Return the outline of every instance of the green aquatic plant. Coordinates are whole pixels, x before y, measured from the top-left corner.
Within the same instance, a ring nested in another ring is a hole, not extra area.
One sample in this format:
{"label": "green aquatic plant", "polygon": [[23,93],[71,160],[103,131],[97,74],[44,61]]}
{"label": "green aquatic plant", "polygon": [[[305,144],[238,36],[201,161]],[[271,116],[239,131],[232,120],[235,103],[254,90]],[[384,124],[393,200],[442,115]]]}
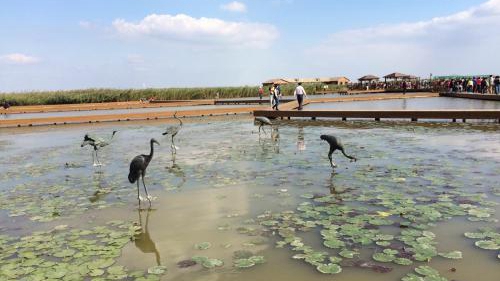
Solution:
{"label": "green aquatic plant", "polygon": [[330,264],[321,264],[317,266],[317,270],[322,273],[327,274],[337,274],[341,272],[342,270],[341,266],[337,265],[339,264],[332,263],[328,263]]}
{"label": "green aquatic plant", "polygon": [[[121,254],[121,249],[140,233],[140,228],[130,223],[118,221],[108,222],[105,226],[97,226],[90,229],[76,229],[60,226],[48,231],[35,231],[30,235],[19,238],[10,237],[5,235],[0,236],[0,247],[2,251],[0,255],[0,280],[52,280],[56,279],[69,280],[83,280],[92,277],[98,277],[107,280],[122,280],[132,274],[128,269],[120,265],[116,265],[116,261]],[[133,277],[139,278],[154,279],[149,277],[150,271],[149,273],[142,271],[135,271]],[[153,274],[164,274],[156,272]]]}

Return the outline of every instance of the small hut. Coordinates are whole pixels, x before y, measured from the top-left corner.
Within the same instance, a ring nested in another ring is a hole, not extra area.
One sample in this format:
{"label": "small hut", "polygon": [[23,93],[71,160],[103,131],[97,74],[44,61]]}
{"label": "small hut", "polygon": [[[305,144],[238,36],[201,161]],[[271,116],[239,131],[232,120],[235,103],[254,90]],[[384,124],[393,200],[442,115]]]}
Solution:
{"label": "small hut", "polygon": [[358,79],[359,82],[363,83],[365,82],[370,83],[379,81],[380,78],[376,76],[372,75],[366,75]]}
{"label": "small hut", "polygon": [[290,82],[284,79],[271,79],[262,83],[262,84],[264,87],[268,87],[274,85],[282,85],[290,83]]}
{"label": "small hut", "polygon": [[399,80],[406,80],[411,78],[411,75],[404,74],[396,72],[394,73],[389,74],[385,76],[384,77],[385,81],[390,80],[398,81]]}

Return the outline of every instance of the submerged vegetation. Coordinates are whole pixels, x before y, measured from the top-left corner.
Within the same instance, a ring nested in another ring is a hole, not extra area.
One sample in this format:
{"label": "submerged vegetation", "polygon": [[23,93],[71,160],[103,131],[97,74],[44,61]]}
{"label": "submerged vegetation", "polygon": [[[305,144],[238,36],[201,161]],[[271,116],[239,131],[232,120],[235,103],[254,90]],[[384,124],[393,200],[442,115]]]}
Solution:
{"label": "submerged vegetation", "polygon": [[[60,91],[39,91],[20,93],[0,93],[0,104],[7,100],[12,106],[33,105],[64,104],[98,103],[109,102],[136,101],[153,97],[157,100],[184,100],[207,99],[214,99],[219,92],[219,98],[233,98],[254,97],[258,96],[258,86],[244,86],[242,87],[218,87],[196,88],[160,88],[138,89],[91,89]],[[284,95],[293,95],[294,85],[291,84],[282,86],[282,91]],[[305,88],[308,93],[314,93],[316,85],[305,85]],[[264,89],[264,97],[268,96],[268,89]]]}
{"label": "submerged vegetation", "polygon": [[[488,158],[484,145],[497,143],[498,131],[474,130],[475,126],[426,125],[394,128],[368,122],[357,125],[325,126],[298,128],[292,123],[280,124],[280,143],[250,133],[247,124],[232,121],[221,124],[190,124],[179,136],[180,152],[173,168],[170,153],[159,153],[149,174],[151,185],[160,200],[179,195],[169,204],[158,204],[157,219],[148,222],[131,223],[127,220],[135,218],[135,190],[121,172],[140,145],[119,137],[102,154],[104,166],[95,170],[88,164],[87,151],[76,144],[68,144],[67,139],[80,140],[80,131],[64,131],[66,139],[60,141],[50,132],[37,134],[37,147],[22,147],[20,137],[2,135],[0,160],[5,164],[0,180],[1,229],[0,242],[0,280],[15,280],[178,280],[176,274],[194,274],[179,279],[196,280],[200,275],[251,274],[261,279],[259,268],[282,270],[304,263],[310,277],[340,278],[357,270],[380,276],[372,280],[441,281],[453,276],[451,270],[478,258],[500,261],[500,232],[497,215],[500,192],[497,186],[500,163],[494,157]],[[332,173],[327,156],[328,147],[320,143],[319,134],[334,130],[350,142],[350,149],[361,159],[355,165],[339,159],[342,168]],[[158,264],[140,253],[129,261],[119,257],[136,252],[126,250],[150,238],[149,245],[164,256]],[[440,147],[439,141],[451,142],[442,135],[462,138],[465,145],[474,141],[474,148],[458,145],[451,148]],[[162,128],[153,126],[131,129],[139,138],[148,136]],[[181,231],[168,219],[176,212],[183,216]],[[205,212],[214,212],[217,218],[199,223],[196,217]],[[195,203],[180,207],[170,204],[183,198]],[[295,142],[298,138],[307,143],[307,150],[298,151]],[[214,197],[199,202],[198,191],[205,191]],[[204,136],[204,142],[189,142],[200,133]],[[457,228],[444,229],[453,222],[465,226]],[[238,205],[251,205],[250,213]],[[159,220],[166,221],[167,227],[158,227]],[[276,252],[284,262],[277,265]],[[119,218],[107,216],[115,212],[120,213]],[[184,184],[173,189],[181,179]],[[245,191],[235,196],[233,190]],[[208,202],[210,206],[195,208]],[[447,239],[454,239],[449,243],[441,243]]]}

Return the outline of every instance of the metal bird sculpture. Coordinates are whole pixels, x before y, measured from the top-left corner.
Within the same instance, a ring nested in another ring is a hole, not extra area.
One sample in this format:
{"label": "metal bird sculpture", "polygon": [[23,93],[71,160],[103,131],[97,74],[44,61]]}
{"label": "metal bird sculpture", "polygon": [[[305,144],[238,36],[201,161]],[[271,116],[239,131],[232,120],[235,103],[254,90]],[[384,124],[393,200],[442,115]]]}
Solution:
{"label": "metal bird sculpture", "polygon": [[114,135],[118,132],[117,131],[113,131],[111,136],[109,140],[105,140],[101,138],[92,136],[88,134],[85,135],[81,147],[87,146],[88,145],[93,147],[92,155],[93,161],[93,166],[102,166],[102,165],[98,158],[98,150],[101,148],[109,145],[113,139]]}
{"label": "metal bird sculpture", "polygon": [[340,150],[343,154],[343,155],[348,158],[352,160],[350,161],[356,161],[358,159],[353,156],[349,156],[351,155],[346,154],[345,150],[340,140],[335,137],[331,135],[322,135],[321,134],[320,139],[328,142],[330,146],[328,157],[330,161],[331,167],[334,168],[338,166],[334,163],[332,159],[332,155],[335,150]]}
{"label": "metal bird sculpture", "polygon": [[150,139],[150,154],[148,155],[142,154],[135,157],[130,164],[130,169],[128,177],[130,183],[133,183],[137,182],[137,197],[139,201],[139,205],[140,207],[141,196],[140,198],[139,178],[142,177],[142,181],[143,185],[146,195],[146,197],[149,202],[149,206],[151,207],[151,198],[148,193],[144,180],[144,177],[146,173],[146,170],[149,164],[153,157],[154,151],[154,144],[161,145],[154,139]]}
{"label": "metal bird sculpture", "polygon": [[259,123],[259,133],[260,135],[261,127],[264,132],[265,132],[264,127],[266,125],[271,126],[273,125],[271,121],[267,117],[259,116],[257,117],[255,117],[255,122]]}
{"label": "metal bird sculpture", "polygon": [[163,134],[164,135],[170,135],[171,137],[171,146],[173,153],[176,153],[177,149],[179,148],[175,146],[174,137],[175,139],[175,137],[181,129],[183,125],[183,123],[181,119],[180,119],[176,116],[177,112],[175,112],[173,116],[174,118],[175,119],[179,121],[179,125],[177,125],[169,126]]}

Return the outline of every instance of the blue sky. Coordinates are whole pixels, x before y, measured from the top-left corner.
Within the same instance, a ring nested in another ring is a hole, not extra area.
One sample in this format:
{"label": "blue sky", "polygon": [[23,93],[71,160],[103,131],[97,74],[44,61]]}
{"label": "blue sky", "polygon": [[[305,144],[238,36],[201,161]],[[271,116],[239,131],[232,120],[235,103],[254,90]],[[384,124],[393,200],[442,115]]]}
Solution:
{"label": "blue sky", "polygon": [[326,0],[244,0],[238,1],[198,0],[0,0],[0,92],[104,87],[123,88],[255,85],[264,80],[276,77],[310,77],[345,76],[354,79],[365,74],[383,75],[395,71],[425,76],[430,74],[487,73],[500,73],[500,59],[497,51],[500,41],[496,34],[500,27],[500,0],[352,0],[348,1]]}

